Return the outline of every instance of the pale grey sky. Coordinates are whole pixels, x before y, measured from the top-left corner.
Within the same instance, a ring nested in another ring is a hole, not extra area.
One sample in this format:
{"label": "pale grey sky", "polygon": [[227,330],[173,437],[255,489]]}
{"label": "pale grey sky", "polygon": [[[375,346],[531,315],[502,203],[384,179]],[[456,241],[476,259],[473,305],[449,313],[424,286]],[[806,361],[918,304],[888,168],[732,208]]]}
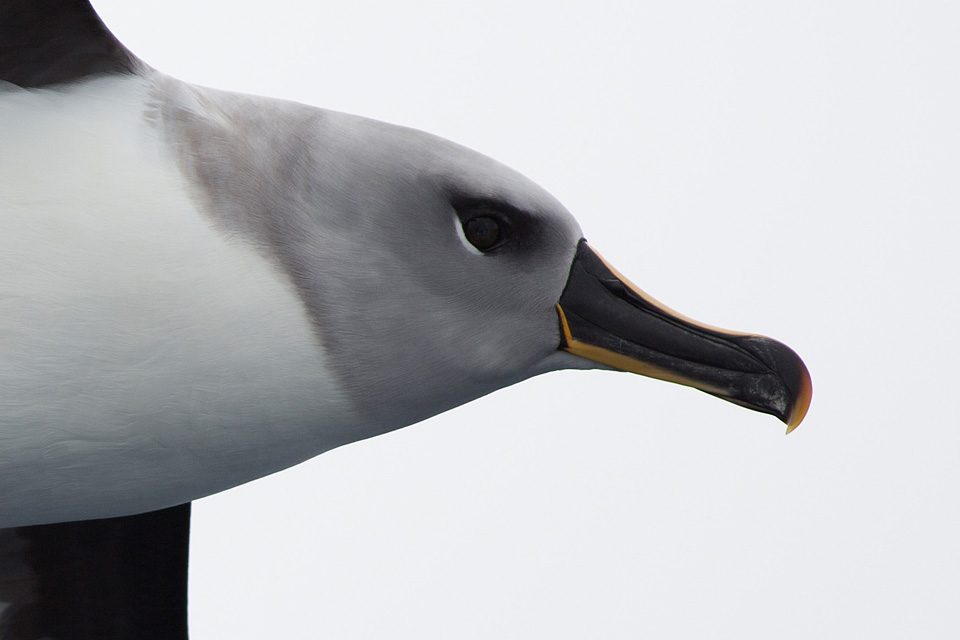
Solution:
{"label": "pale grey sky", "polygon": [[788,438],[778,422],[692,390],[624,374],[572,371],[543,376],[396,433],[332,451],[299,467],[195,504],[190,598],[192,638],[694,638],[932,638],[958,635],[960,438],[956,413],[958,232],[960,7],[948,2],[505,2],[191,2],[171,0],[160,5],[99,0],[94,4],[118,37],[147,62],[175,77],[209,86],[286,98],[425,129],[486,153],[525,173],[555,194],[576,215],[593,246],[636,283],[682,313],[715,325],[768,334],[789,344],[806,360],[814,382],[814,401],[805,423]]}

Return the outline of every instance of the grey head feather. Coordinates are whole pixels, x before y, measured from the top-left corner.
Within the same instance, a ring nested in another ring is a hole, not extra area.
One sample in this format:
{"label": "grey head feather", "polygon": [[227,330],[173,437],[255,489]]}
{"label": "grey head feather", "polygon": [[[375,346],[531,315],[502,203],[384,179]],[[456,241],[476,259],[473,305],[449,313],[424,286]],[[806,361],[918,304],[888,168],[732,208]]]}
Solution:
{"label": "grey head feather", "polygon": [[[566,281],[580,232],[577,223],[554,198],[526,178],[487,157],[440,138],[416,130],[298,104],[199,88],[156,75],[156,118],[201,206],[217,227],[232,240],[251,244],[289,279],[314,322],[317,333],[347,394],[371,426],[367,436],[410,424],[546,370],[581,365],[558,349],[560,334],[555,306]],[[485,255],[464,244],[459,226],[478,208],[502,216],[511,231],[507,244]]]}

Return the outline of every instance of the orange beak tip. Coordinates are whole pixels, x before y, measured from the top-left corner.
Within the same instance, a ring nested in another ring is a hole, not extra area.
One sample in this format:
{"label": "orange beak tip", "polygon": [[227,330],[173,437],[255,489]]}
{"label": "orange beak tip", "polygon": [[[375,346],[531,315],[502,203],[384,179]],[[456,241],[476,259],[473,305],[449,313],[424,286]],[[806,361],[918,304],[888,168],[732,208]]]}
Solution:
{"label": "orange beak tip", "polygon": [[803,368],[803,376],[801,379],[800,389],[792,411],[787,422],[786,434],[789,434],[797,428],[803,420],[806,415],[810,405],[812,397],[812,382],[808,372],[805,366]]}

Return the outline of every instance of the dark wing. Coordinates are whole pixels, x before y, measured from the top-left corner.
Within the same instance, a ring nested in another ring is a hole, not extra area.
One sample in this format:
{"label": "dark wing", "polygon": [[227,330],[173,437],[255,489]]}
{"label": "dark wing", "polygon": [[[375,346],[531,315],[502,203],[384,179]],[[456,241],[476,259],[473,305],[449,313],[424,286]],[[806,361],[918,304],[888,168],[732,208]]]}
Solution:
{"label": "dark wing", "polygon": [[187,640],[187,590],[190,508],[190,503],[163,510],[125,517],[0,529],[0,640],[33,640],[41,638],[56,640]]}
{"label": "dark wing", "polygon": [[87,0],[0,0],[0,79],[25,88],[32,88],[74,82],[93,75],[134,73],[141,63],[109,31]]}

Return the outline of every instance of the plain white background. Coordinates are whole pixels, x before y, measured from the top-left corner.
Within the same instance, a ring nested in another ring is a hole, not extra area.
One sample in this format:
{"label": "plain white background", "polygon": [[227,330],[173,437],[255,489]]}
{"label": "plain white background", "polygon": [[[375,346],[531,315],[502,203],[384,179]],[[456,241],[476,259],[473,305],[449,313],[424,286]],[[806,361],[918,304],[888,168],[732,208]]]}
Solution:
{"label": "plain white background", "polygon": [[814,401],[806,422],[788,438],[777,421],[688,389],[624,374],[568,371],[537,378],[399,432],[333,451],[291,470],[194,504],[190,600],[193,639],[328,638],[945,638],[960,635],[958,347],[957,255],[960,163],[959,4],[933,1],[659,2],[354,1],[190,2],[139,3],[99,0],[94,3],[119,38],[151,65],[181,79],[226,89],[286,98],[424,129],[482,151],[525,173],[558,196],[578,218],[590,242],[631,279],[674,308],[708,323],[775,336],[802,354],[814,378]]}

